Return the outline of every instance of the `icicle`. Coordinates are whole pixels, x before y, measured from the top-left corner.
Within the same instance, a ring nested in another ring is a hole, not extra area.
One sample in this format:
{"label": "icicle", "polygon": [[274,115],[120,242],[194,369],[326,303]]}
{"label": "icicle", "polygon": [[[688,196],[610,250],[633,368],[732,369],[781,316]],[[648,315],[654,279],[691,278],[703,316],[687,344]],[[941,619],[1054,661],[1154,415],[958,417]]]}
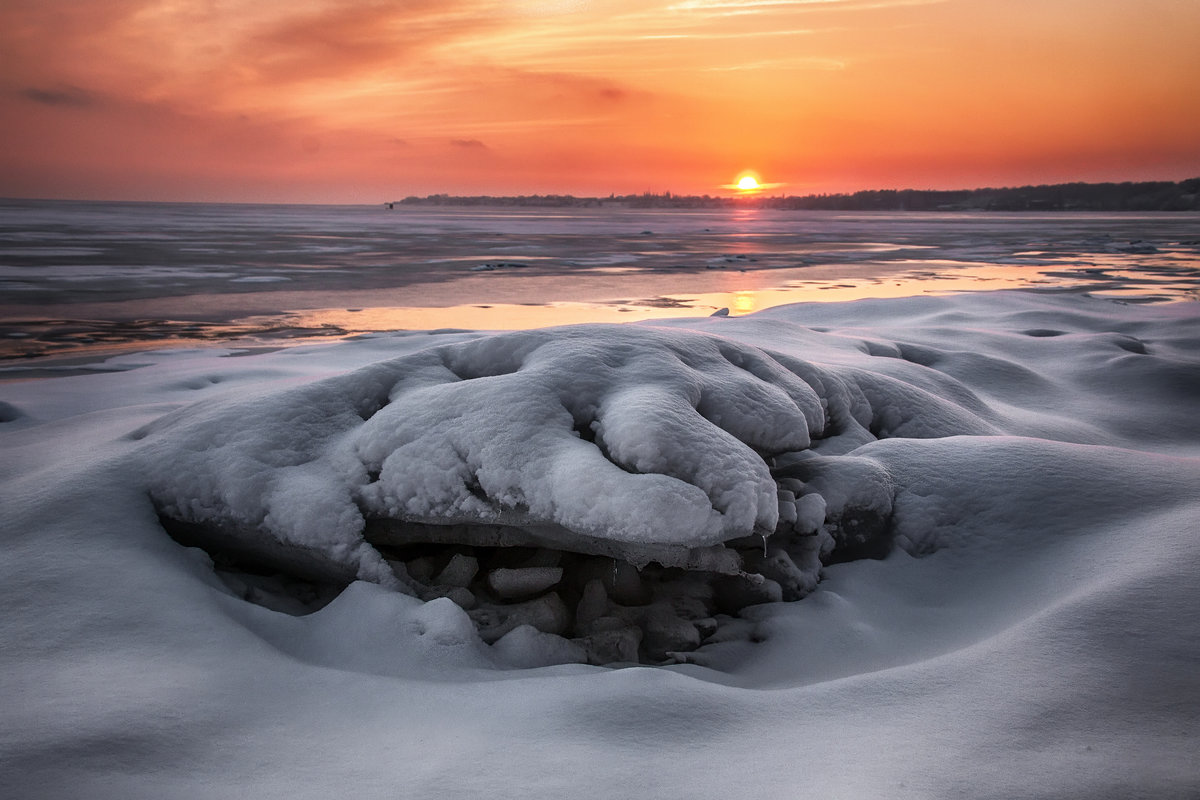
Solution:
{"label": "icicle", "polygon": [[763,557],[766,558],[768,553],[767,548],[767,537],[765,533],[761,535],[763,543]]}

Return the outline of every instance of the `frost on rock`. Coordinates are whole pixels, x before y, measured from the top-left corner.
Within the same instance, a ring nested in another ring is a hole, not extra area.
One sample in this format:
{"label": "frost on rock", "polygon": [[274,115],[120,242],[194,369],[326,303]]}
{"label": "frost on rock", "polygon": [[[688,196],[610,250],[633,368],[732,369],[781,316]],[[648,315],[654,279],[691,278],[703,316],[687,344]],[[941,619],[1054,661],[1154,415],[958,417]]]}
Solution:
{"label": "frost on rock", "polygon": [[180,541],[203,547],[233,569],[276,572],[326,585],[364,579],[465,608],[485,641],[502,643],[509,662],[516,642],[537,641],[539,651],[597,662],[674,659],[713,636],[721,621],[749,604],[798,599],[815,587],[823,560],[884,554],[890,545],[891,487],[886,473],[874,461],[842,455],[898,426],[925,437],[979,432],[988,426],[959,401],[890,377],[813,364],[701,333],[636,326],[590,325],[504,334],[440,346],[283,392],[185,408],[135,432],[153,499],[168,531]]}

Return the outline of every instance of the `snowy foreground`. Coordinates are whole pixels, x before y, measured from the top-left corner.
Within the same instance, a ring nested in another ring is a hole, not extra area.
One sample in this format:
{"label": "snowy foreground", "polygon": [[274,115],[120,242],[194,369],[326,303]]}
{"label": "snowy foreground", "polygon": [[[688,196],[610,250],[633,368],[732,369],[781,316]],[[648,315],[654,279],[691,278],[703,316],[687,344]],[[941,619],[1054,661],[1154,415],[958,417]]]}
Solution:
{"label": "snowy foreground", "polygon": [[781,307],[751,316],[507,333],[396,334],[248,356],[214,349],[121,355],[86,375],[0,385],[2,476],[0,795],[7,797],[796,797],[851,798],[1196,797],[1200,791],[1200,308],[1197,304],[1127,305],[1079,294],[998,293]]}

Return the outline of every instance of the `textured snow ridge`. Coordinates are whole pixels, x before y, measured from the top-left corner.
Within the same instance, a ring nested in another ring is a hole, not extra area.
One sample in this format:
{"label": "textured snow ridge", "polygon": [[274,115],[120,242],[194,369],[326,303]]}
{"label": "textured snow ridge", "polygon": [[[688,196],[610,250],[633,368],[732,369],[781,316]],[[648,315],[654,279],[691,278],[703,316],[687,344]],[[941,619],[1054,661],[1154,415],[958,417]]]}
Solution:
{"label": "textured snow ridge", "polygon": [[964,386],[944,376],[915,383],[841,366],[835,370],[702,333],[635,326],[590,325],[498,335],[429,349],[284,392],[184,408],[132,434],[141,443],[152,498],[172,535],[239,563],[251,563],[326,586],[364,579],[429,598],[447,597],[470,612],[485,641],[495,641],[524,627],[581,640],[578,660],[624,661],[693,649],[717,628],[712,616],[757,603],[799,598],[816,586],[822,561],[885,555],[890,547],[891,480],[878,463],[843,454],[896,430],[915,437],[994,432],[979,413],[987,410]]}

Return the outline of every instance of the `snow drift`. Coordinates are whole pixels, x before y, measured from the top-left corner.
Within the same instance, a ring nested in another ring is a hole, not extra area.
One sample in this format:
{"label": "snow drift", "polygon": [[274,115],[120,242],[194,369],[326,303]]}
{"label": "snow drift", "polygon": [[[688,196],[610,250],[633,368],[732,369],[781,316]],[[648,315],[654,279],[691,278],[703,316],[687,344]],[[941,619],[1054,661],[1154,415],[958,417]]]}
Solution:
{"label": "snow drift", "polygon": [[[230,359],[220,351],[158,352],[112,359],[109,373],[3,385],[3,672],[6,697],[0,785],[12,796],[315,796],[352,791],[361,796],[621,796],[636,790],[718,797],[750,792],[839,796],[1189,797],[1200,788],[1193,750],[1200,727],[1200,638],[1196,626],[1200,459],[1200,332],[1195,304],[1129,305],[1066,294],[992,294],[784,307],[751,316],[494,334],[400,335]],[[638,660],[668,666],[617,670],[589,665]]]}

